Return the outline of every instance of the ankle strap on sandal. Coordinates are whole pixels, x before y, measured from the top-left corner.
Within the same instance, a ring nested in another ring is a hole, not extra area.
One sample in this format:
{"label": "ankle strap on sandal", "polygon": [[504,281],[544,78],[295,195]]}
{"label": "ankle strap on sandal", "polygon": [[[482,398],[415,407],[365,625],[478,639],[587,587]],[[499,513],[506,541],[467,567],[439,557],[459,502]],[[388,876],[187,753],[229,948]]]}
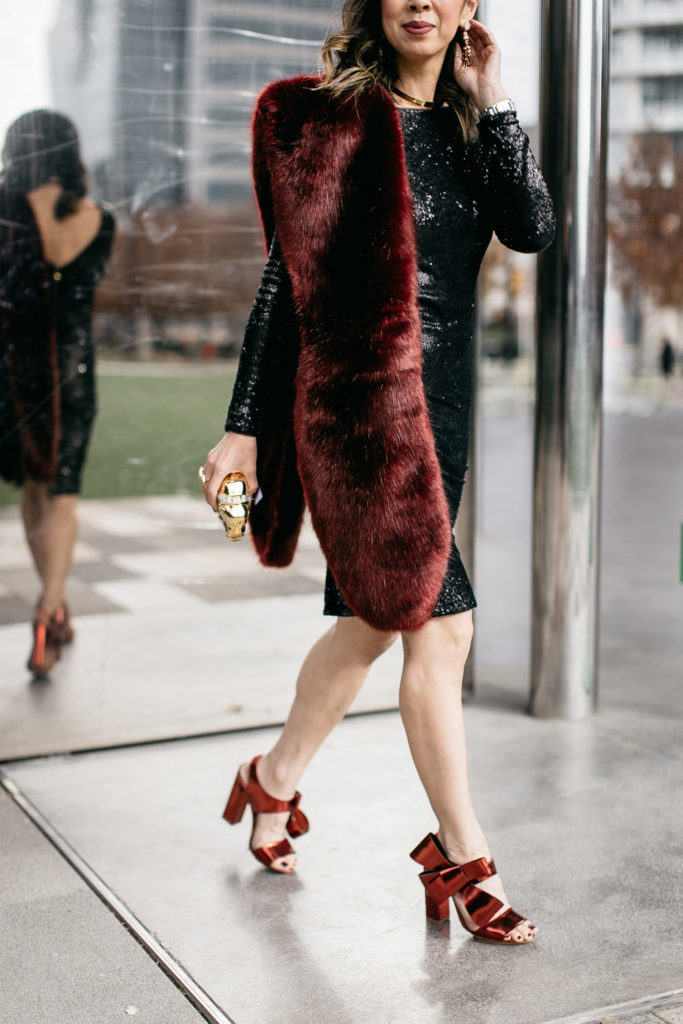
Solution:
{"label": "ankle strap on sandal", "polygon": [[254,813],[282,813],[289,812],[289,818],[287,824],[287,830],[293,838],[305,834],[309,828],[309,823],[305,815],[299,808],[301,794],[297,791],[291,800],[275,798],[268,793],[259,782],[256,772],[256,766],[261,755],[257,755],[250,763],[249,776],[246,789]]}

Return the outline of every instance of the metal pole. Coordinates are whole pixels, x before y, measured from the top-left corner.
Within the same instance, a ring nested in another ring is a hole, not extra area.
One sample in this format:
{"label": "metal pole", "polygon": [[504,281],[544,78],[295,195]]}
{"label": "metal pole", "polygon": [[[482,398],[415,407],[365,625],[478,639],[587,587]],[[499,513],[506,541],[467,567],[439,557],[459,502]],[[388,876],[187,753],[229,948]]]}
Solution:
{"label": "metal pole", "polygon": [[[481,359],[481,338],[480,305],[477,291],[476,321],[474,331],[474,375],[472,379],[472,411],[470,421],[469,467],[458,514],[458,525],[456,529],[456,541],[476,595],[475,564],[475,554],[477,515],[477,481],[479,466],[478,442],[479,438],[479,370]],[[474,695],[474,668],[476,633],[475,633],[463,677],[463,696],[470,697]],[[485,24],[488,12],[486,0],[479,0],[476,17]]]}
{"label": "metal pole", "polygon": [[[479,431],[478,427],[481,345],[480,305],[478,301],[475,332],[473,383],[473,398],[471,414],[469,449],[468,459],[469,465],[457,518],[456,535],[456,542],[476,594],[475,564],[475,549],[477,522],[477,508],[479,457],[478,449]],[[475,682],[475,674],[474,669],[476,633],[465,666],[463,680],[463,696],[467,698],[474,696]]]}
{"label": "metal pole", "polygon": [[[473,400],[471,414],[468,462],[469,466],[457,520],[456,541],[476,594],[475,563],[475,552],[477,520],[479,453],[478,449],[479,431],[478,423],[479,412],[480,367],[482,343],[480,315],[481,306],[477,300],[474,354],[473,387]],[[475,680],[474,670],[476,634],[465,666],[463,678],[463,696],[468,698],[474,696]],[[480,0],[477,12],[477,18],[485,23],[488,12],[488,3],[484,0]]]}
{"label": "metal pole", "polygon": [[582,718],[597,707],[597,669],[603,312],[605,269],[606,147],[610,24],[609,0],[542,0],[542,54],[541,99],[542,166],[557,208],[558,226],[556,241],[539,260],[534,493],[532,678],[530,709],[534,715]]}

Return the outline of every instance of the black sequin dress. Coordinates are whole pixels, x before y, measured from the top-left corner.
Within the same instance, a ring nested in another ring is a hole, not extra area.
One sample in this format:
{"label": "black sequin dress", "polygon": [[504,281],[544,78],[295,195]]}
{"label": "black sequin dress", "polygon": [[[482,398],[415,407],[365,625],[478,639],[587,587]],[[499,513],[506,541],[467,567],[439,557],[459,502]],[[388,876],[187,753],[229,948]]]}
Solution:
{"label": "black sequin dress", "polygon": [[62,424],[56,478],[50,489],[53,494],[76,494],[80,492],[81,477],[96,411],[95,368],[95,349],[92,331],[92,318],[95,290],[106,269],[113,241],[115,222],[110,210],[103,207],[101,227],[95,238],[75,259],[65,266],[58,268],[48,265],[53,281],[53,296],[59,370]]}
{"label": "black sequin dress", "polygon": [[[509,247],[522,252],[537,252],[553,241],[555,222],[552,201],[529,148],[529,141],[512,111],[481,118],[478,139],[465,145],[450,109],[399,108],[417,235],[418,289],[423,359],[423,380],[436,449],[453,525],[458,511],[467,465],[473,384],[474,304],[477,273],[493,232]],[[256,435],[261,414],[260,369],[268,358],[268,323],[279,297],[289,284],[275,237],[248,325],[225,430]],[[476,607],[474,592],[454,541],[448,566],[433,616],[456,614]],[[325,589],[324,614],[352,616],[328,568]]]}
{"label": "black sequin dress", "polygon": [[[79,494],[81,477],[96,411],[95,368],[95,350],[92,332],[92,318],[95,290],[106,269],[114,237],[115,221],[112,212],[105,206],[101,207],[101,224],[93,240],[68,264],[58,267],[42,259],[38,229],[26,203],[21,196],[24,211],[18,221],[23,230],[15,234],[10,251],[0,260],[4,275],[21,276],[23,284],[5,288],[4,293],[10,294],[16,316],[0,318],[0,446],[6,446],[1,459],[5,478],[18,485],[23,483],[21,445],[18,441],[7,356],[8,346],[21,344],[21,339],[11,336],[16,330],[16,323],[29,323],[31,306],[42,311],[41,331],[50,326],[55,336],[60,415],[59,439],[56,472],[49,488],[51,495]],[[42,402],[36,391],[49,386],[32,383],[37,416]],[[32,428],[30,415],[22,426],[30,432]],[[14,381],[15,388],[22,389],[23,381]],[[17,200],[17,213],[22,210]]]}

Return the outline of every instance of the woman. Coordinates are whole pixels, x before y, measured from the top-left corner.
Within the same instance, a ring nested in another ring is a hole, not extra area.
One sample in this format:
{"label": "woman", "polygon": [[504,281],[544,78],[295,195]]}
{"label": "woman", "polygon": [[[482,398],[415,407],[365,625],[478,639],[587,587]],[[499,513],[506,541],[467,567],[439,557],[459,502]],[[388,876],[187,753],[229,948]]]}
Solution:
{"label": "woman", "polygon": [[96,410],[93,344],[91,326],[94,291],[107,266],[114,234],[114,220],[110,211],[87,197],[87,175],[82,163],[77,132],[69,118],[47,109],[22,114],[9,128],[3,150],[3,172],[0,197],[0,471],[5,479],[23,488],[21,507],[26,536],[42,586],[33,622],[34,636],[28,667],[37,676],[46,676],[59,656],[62,646],[74,637],[64,593],[77,533],[76,505],[86,453]]}
{"label": "woman", "polygon": [[249,803],[255,816],[250,849],[273,870],[292,871],[296,860],[285,833],[296,837],[309,827],[298,805],[297,783],[317,748],[350,706],[374,660],[401,635],[405,655],[398,702],[413,758],[440,825],[411,854],[422,865],[428,918],[446,919],[451,895],[463,926],[481,940],[521,944],[533,940],[537,928],[510,908],[468,792],[461,698],[462,673],[471,643],[474,596],[452,536],[466,465],[472,384],[473,306],[477,271],[493,230],[509,247],[534,252],[551,243],[554,231],[553,205],[500,79],[500,52],[491,33],[473,17],[477,0],[346,0],[342,33],[328,37],[323,50],[324,76],[277,83],[261,94],[255,114],[253,160],[257,193],[270,254],[248,326],[224,438],[209,453],[201,473],[206,500],[216,510],[217,492],[227,472],[243,471],[251,494],[263,490],[252,514],[252,536],[264,564],[283,565],[291,559],[305,499],[329,566],[324,611],[337,621],[312,649],[303,664],[291,713],[273,750],[240,769],[224,815],[234,824]]}

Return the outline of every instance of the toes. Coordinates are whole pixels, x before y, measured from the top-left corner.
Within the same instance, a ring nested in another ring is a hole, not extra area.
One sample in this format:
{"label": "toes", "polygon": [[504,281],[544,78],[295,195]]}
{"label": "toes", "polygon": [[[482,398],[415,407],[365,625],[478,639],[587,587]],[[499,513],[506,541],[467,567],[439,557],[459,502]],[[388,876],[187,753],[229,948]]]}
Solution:
{"label": "toes", "polygon": [[535,937],[537,930],[532,927],[534,926],[519,926],[506,936],[505,941],[521,944],[532,941]]}
{"label": "toes", "polygon": [[296,863],[296,858],[282,858],[275,861],[271,865],[273,870],[279,873],[290,873],[294,871]]}

